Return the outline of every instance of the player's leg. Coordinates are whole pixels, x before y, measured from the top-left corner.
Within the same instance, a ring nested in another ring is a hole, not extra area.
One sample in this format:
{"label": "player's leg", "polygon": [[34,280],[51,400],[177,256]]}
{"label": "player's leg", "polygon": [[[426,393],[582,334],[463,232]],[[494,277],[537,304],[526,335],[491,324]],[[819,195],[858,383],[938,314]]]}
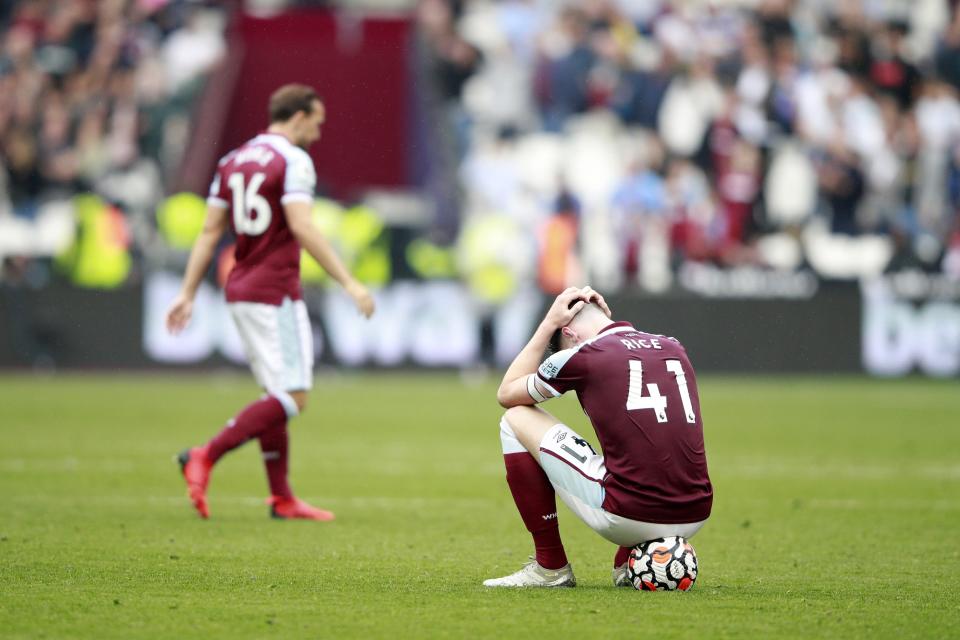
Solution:
{"label": "player's leg", "polygon": [[606,472],[603,456],[596,453],[586,440],[541,409],[529,407],[517,407],[507,412],[517,440],[526,450],[536,454],[540,465],[556,493],[570,510],[601,536],[618,545],[612,575],[615,586],[631,586],[626,571],[626,563],[632,547],[642,542],[664,537],[677,536],[689,539],[697,533],[706,521],[681,524],[661,524],[635,521],[607,512],[603,507],[605,493],[601,484]]}
{"label": "player's leg", "polygon": [[252,439],[271,429],[279,428],[286,424],[288,407],[296,407],[295,403],[288,397],[282,400],[275,395],[266,395],[250,404],[235,416],[209,441],[205,445],[182,452],[179,457],[184,476],[188,485],[188,491],[195,507],[202,517],[208,517],[208,510],[206,492],[212,468],[222,456]]}
{"label": "player's leg", "polygon": [[613,562],[612,575],[612,580],[615,587],[632,587],[627,571],[627,562],[629,558],[631,547],[619,546],[618,544]]}
{"label": "player's leg", "polygon": [[[272,425],[258,436],[260,446],[273,503],[278,499],[287,500],[293,499],[293,493],[288,481],[289,471],[289,433],[288,420]],[[307,397],[307,391],[302,390],[288,392],[296,406],[298,414],[302,413],[306,407]]]}
{"label": "player's leg", "polygon": [[[564,424],[556,424],[540,436],[540,462],[557,493],[568,507],[589,526],[609,540],[610,516],[603,508],[604,492],[601,482],[606,475],[604,459],[594,451],[588,442]],[[631,586],[625,570],[625,563],[630,551],[630,546],[618,546],[613,569],[613,581],[616,586]]]}
{"label": "player's leg", "polygon": [[264,437],[270,439],[270,446],[278,450],[277,458],[285,460],[286,438],[285,432],[288,415],[287,406],[296,407],[292,400],[281,401],[276,394],[263,396],[246,407],[229,421],[225,427],[203,446],[192,448],[181,453],[179,459],[182,471],[188,486],[188,493],[199,514],[205,518],[209,516],[206,492],[213,467],[222,456],[252,439]]}
{"label": "player's leg", "polygon": [[494,587],[557,586],[575,586],[575,578],[567,560],[559,532],[554,489],[539,463],[539,439],[558,421],[545,411],[530,407],[514,407],[505,412],[500,424],[500,434],[508,485],[522,519],[533,539],[535,548],[535,560],[516,573],[501,578],[484,581],[484,585]]}
{"label": "player's leg", "polygon": [[253,374],[260,386],[268,393],[249,405],[230,421],[227,426],[208,443],[208,457],[213,464],[222,456],[250,440],[271,431],[284,429],[288,419],[296,416],[299,412],[298,405],[281,382],[285,374],[281,316],[281,306],[255,303],[232,303],[229,307],[243,344]]}
{"label": "player's leg", "polygon": [[[273,389],[284,388],[283,393],[290,397],[296,408],[296,413],[289,416],[298,415],[305,409],[309,390],[312,386],[313,354],[312,332],[305,303],[301,301],[285,300],[278,310],[277,322],[279,343],[278,351],[282,356],[278,370],[272,376],[269,383]],[[334,519],[334,513],[318,509],[295,497],[289,485],[289,433],[287,420],[264,431],[259,437],[260,445],[271,494],[268,501],[271,506],[271,516],[280,519],[305,519],[327,521]]]}
{"label": "player's leg", "polygon": [[278,306],[253,303],[236,303],[229,306],[255,377],[262,386],[271,391],[246,407],[229,421],[206,445],[184,451],[179,457],[191,500],[202,517],[208,517],[206,492],[212,468],[222,456],[252,439],[268,433],[272,448],[283,449],[285,438],[280,435],[285,432],[287,420],[298,413],[298,406],[293,398],[273,382],[283,376],[283,355],[278,328]]}
{"label": "player's leg", "polygon": [[539,463],[540,459],[540,444],[546,432],[560,421],[541,408],[533,406],[518,406],[508,409],[502,418],[507,421],[516,438],[527,452]]}
{"label": "player's leg", "polygon": [[298,413],[303,413],[306,409],[308,397],[308,392],[305,390],[298,390],[296,391],[290,391],[289,394],[296,404],[298,408]]}
{"label": "player's leg", "polygon": [[[260,446],[270,489],[272,500],[279,499],[289,500],[294,497],[288,481],[289,469],[289,438],[288,421],[272,425],[258,436]],[[292,391],[288,394],[295,404],[298,415],[306,409],[307,392],[303,390]]]}

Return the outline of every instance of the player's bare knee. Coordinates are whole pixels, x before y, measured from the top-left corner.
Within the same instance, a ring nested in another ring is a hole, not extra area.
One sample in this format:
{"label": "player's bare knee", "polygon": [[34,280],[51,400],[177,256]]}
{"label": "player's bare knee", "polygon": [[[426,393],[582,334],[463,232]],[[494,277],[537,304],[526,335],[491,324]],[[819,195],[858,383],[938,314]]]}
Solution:
{"label": "player's bare knee", "polygon": [[509,408],[504,412],[504,417],[516,431],[544,431],[548,429],[559,421],[543,409],[537,406],[530,406],[522,405]]}
{"label": "player's bare knee", "polygon": [[523,411],[519,410],[523,408],[518,406],[506,409],[501,418],[501,431],[507,431],[515,436],[518,432],[522,430],[523,420]]}
{"label": "player's bare knee", "polygon": [[299,413],[303,413],[306,409],[308,396],[305,391],[295,391],[290,393],[290,395],[293,399],[297,406]]}
{"label": "player's bare knee", "polygon": [[516,406],[505,410],[501,418],[501,430],[505,430],[515,434],[524,430],[525,425],[529,423],[529,418],[532,407]]}
{"label": "player's bare knee", "polygon": [[526,452],[527,450],[517,437],[511,425],[507,420],[506,413],[501,417],[500,424],[500,438],[503,452],[505,455],[509,454]]}
{"label": "player's bare knee", "polygon": [[507,421],[512,426],[516,428],[537,411],[534,407],[520,405],[506,409],[503,415],[503,419]]}
{"label": "player's bare knee", "polygon": [[501,432],[507,431],[528,451],[537,457],[541,438],[546,429],[542,424],[544,421],[541,416],[547,415],[543,411],[535,407],[525,406],[516,406],[508,409],[504,412],[501,424]]}

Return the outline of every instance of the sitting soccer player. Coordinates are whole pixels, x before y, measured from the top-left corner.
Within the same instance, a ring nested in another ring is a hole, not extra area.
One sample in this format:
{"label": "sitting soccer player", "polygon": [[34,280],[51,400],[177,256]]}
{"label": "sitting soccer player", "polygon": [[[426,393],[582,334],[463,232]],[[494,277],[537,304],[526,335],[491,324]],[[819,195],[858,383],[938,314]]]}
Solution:
{"label": "sitting soccer player", "polygon": [[[616,586],[628,586],[626,563],[631,547],[645,541],[668,536],[692,537],[710,516],[713,495],[707,469],[697,388],[693,369],[682,345],[676,339],[639,331],[627,322],[612,322],[610,311],[601,295],[589,287],[568,289],[558,296],[534,334],[509,367],[498,390],[498,402],[507,409],[499,425],[508,483],[517,507],[535,545],[535,558],[516,573],[483,582],[488,587],[573,587],[576,582],[559,534],[555,494],[594,531],[619,546],[614,559],[613,579]],[[585,439],[535,404],[560,395],[574,390],[599,439],[604,455],[597,454]],[[540,357],[549,346],[554,352],[537,368]]]}

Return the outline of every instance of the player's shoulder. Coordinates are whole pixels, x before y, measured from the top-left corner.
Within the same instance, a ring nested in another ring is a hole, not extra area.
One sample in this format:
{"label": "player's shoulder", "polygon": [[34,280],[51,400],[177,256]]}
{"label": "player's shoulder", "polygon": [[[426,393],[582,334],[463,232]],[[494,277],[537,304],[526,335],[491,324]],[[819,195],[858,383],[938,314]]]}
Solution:
{"label": "player's shoulder", "polygon": [[287,184],[289,189],[296,191],[307,191],[312,193],[316,182],[316,171],[312,160],[308,153],[302,148],[291,145],[293,151],[287,160]]}
{"label": "player's shoulder", "polygon": [[685,348],[681,341],[675,337],[659,334],[648,333],[647,335],[652,339],[656,339],[661,345],[665,345],[668,347],[678,349],[685,352]]}
{"label": "player's shoulder", "polygon": [[269,149],[264,149],[262,137],[259,135],[247,140],[221,157],[218,163],[218,167],[222,168],[230,164],[242,164],[248,161],[254,160],[264,164],[265,159],[264,154],[269,153]]}
{"label": "player's shoulder", "polygon": [[236,156],[237,154],[243,147],[242,146],[234,149],[230,151],[221,157],[218,163],[218,168],[224,167],[230,163]]}
{"label": "player's shoulder", "polygon": [[314,185],[316,178],[316,172],[312,159],[306,151],[299,147],[291,144],[292,150],[290,155],[286,157],[287,162],[286,167],[289,183],[291,185]]}
{"label": "player's shoulder", "polygon": [[311,157],[307,151],[301,147],[291,144],[289,145],[290,151],[290,159],[293,161],[305,163],[312,167],[314,165]]}
{"label": "player's shoulder", "polygon": [[279,153],[285,161],[287,165],[298,165],[305,164],[312,167],[312,159],[305,149],[294,144],[284,136],[272,133],[264,133],[254,139],[268,145]]}
{"label": "player's shoulder", "polygon": [[[555,352],[546,358],[540,366],[538,371],[542,378],[549,380],[556,378],[565,367],[572,366],[571,363],[578,355],[588,343],[585,342],[570,348]],[[574,362],[575,365],[580,359]]]}

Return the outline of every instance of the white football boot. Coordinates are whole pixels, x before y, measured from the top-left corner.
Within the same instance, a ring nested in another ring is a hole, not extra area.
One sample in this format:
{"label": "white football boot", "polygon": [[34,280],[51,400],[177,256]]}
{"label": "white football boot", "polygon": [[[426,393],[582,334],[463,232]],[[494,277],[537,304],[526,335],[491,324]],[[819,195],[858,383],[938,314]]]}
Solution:
{"label": "white football boot", "polygon": [[630,580],[627,569],[627,563],[625,563],[612,569],[612,580],[615,587],[631,587],[633,586]]}
{"label": "white football boot", "polygon": [[518,571],[504,577],[485,580],[482,584],[487,587],[572,587],[576,586],[576,580],[570,564],[556,570],[547,569],[539,565],[533,558]]}

